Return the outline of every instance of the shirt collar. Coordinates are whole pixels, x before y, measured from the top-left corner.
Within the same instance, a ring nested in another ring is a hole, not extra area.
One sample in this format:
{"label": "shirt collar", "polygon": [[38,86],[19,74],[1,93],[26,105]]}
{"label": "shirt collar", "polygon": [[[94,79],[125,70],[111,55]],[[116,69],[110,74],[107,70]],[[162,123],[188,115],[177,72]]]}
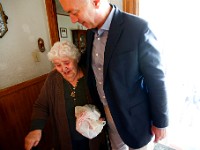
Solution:
{"label": "shirt collar", "polygon": [[114,14],[115,9],[113,6],[112,9],[109,15],[104,23],[101,28],[97,30],[97,29],[92,30],[99,35],[100,35],[105,31],[107,30],[108,31],[110,27],[111,22]]}

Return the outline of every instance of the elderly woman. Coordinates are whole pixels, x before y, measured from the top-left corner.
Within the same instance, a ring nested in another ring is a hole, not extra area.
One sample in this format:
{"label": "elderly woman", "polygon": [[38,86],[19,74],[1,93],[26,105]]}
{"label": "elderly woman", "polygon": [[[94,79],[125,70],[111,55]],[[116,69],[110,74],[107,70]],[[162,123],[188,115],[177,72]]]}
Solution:
{"label": "elderly woman", "polygon": [[99,143],[105,144],[98,139],[103,139],[97,137],[94,139],[89,141],[88,139],[80,134],[76,131],[75,118],[75,106],[82,106],[91,102],[90,96],[87,88],[83,71],[78,64],[81,55],[79,51],[72,43],[66,41],[64,42],[59,42],[55,43],[48,54],[48,58],[54,64],[55,68],[49,75],[45,83],[37,100],[34,105],[32,117],[31,130],[25,139],[25,149],[29,150],[33,147],[37,146],[40,141],[42,137],[42,131],[44,127],[47,120],[50,119],[53,132],[53,150],[96,150],[100,149],[101,144]]}

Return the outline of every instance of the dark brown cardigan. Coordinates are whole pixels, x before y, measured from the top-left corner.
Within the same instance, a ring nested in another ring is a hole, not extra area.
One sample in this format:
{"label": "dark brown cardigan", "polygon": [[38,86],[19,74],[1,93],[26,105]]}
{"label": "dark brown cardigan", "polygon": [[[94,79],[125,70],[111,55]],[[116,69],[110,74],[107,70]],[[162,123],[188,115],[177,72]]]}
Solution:
{"label": "dark brown cardigan", "polygon": [[[55,70],[48,75],[48,76],[42,88],[39,96],[37,100],[34,105],[33,111],[32,120],[36,119],[49,120],[50,122],[50,126],[47,132],[50,132],[46,134],[52,137],[47,137],[52,141],[44,140],[42,139],[41,144],[43,140],[45,144],[53,145],[50,147],[55,149],[53,150],[72,150],[72,147],[70,134],[66,112],[65,105],[63,79],[62,75]],[[106,141],[105,134],[104,132],[98,136],[90,141],[90,144],[91,150],[98,150],[102,149],[102,147],[106,146]],[[91,103],[91,98],[87,98],[89,99],[88,103]],[[45,133],[43,133],[42,138],[44,138],[45,137]],[[40,147],[44,150],[44,145]],[[87,93],[88,97],[90,97],[88,91]]]}

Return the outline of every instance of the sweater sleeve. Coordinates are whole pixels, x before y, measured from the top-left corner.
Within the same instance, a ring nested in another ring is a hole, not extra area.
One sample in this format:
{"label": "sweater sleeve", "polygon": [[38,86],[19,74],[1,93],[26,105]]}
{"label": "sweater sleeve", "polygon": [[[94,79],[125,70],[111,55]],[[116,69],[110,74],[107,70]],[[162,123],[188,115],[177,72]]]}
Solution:
{"label": "sweater sleeve", "polygon": [[54,89],[52,88],[53,84],[52,85],[53,78],[51,72],[50,74],[47,78],[42,88],[38,97],[33,106],[33,111],[31,120],[31,130],[39,129],[43,129],[47,120],[49,116],[49,109],[50,105],[51,93],[53,93],[51,89]]}
{"label": "sweater sleeve", "polygon": [[31,131],[34,130],[39,129],[43,130],[44,126],[45,126],[46,120],[42,119],[34,119],[36,120],[32,120],[31,125]]}

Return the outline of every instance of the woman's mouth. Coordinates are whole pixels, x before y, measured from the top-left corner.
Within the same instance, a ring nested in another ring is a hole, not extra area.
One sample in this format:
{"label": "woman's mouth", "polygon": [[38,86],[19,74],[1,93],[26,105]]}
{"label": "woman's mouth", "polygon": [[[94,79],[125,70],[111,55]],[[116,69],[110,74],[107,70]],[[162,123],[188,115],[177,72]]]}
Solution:
{"label": "woman's mouth", "polygon": [[67,71],[63,71],[63,75],[64,74],[66,75],[70,73],[70,70],[65,70]]}

